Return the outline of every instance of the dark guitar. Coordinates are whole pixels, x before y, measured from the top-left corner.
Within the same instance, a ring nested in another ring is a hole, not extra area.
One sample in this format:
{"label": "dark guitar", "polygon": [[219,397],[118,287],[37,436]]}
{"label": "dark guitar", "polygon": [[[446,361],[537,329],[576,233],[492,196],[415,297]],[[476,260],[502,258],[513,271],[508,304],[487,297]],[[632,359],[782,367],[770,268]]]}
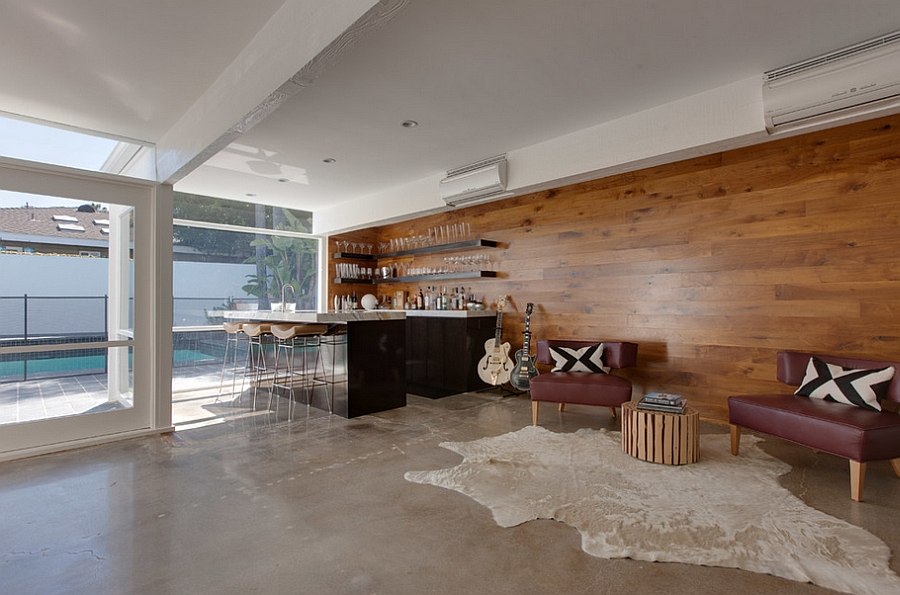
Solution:
{"label": "dark guitar", "polygon": [[501,385],[509,381],[511,372],[511,363],[509,355],[510,343],[501,343],[503,308],[506,297],[502,296],[498,299],[497,310],[497,319],[494,339],[488,339],[485,343],[485,354],[479,362],[478,367],[478,374],[482,381],[493,386]]}
{"label": "dark guitar", "polygon": [[533,303],[528,303],[526,307],[525,318],[524,339],[523,348],[517,351],[515,355],[516,363],[510,375],[510,382],[512,386],[518,390],[525,391],[530,388],[530,379],[539,374],[535,366],[530,351],[531,334],[530,327],[530,320],[533,310]]}

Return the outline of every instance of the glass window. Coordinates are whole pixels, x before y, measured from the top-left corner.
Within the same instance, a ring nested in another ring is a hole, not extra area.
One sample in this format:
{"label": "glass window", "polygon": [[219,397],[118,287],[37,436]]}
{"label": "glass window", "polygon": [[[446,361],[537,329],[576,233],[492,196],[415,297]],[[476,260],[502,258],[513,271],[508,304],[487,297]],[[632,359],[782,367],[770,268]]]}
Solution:
{"label": "glass window", "polygon": [[151,144],[110,138],[42,121],[0,112],[0,156],[69,167],[95,172],[126,173],[131,176],[152,179],[152,172],[139,168],[129,168],[129,164],[140,155],[153,153]]}
{"label": "glass window", "polygon": [[206,196],[175,192],[173,196],[173,218],[202,222],[242,226],[242,227],[281,230],[304,233],[312,233],[312,216],[311,212],[246,202],[235,201]]}
{"label": "glass window", "polygon": [[[134,208],[120,205],[88,205],[72,199],[4,191],[0,193],[0,245],[12,238],[24,245],[18,250],[0,251],[0,270],[4,271],[3,289],[0,293],[0,346],[10,348],[0,356],[0,425],[133,408],[133,298]],[[113,216],[114,237],[101,233],[89,221],[100,213]],[[111,240],[119,258],[109,259]],[[64,226],[79,226],[82,233],[74,234]]]}
{"label": "glass window", "polygon": [[318,295],[318,257],[320,240],[310,234],[312,215],[306,212],[175,192],[174,203],[175,222],[173,236],[173,321],[175,327],[196,327],[222,324],[222,310],[268,309],[284,300],[288,309],[316,311]]}

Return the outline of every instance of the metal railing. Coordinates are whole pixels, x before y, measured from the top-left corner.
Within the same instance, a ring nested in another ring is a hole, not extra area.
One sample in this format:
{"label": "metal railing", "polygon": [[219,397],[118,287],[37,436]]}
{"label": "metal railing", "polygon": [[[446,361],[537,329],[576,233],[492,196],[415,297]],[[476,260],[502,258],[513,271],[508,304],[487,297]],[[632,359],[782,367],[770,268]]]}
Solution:
{"label": "metal railing", "polygon": [[[85,346],[60,351],[0,354],[0,383],[107,373],[106,348],[91,348],[89,344],[107,341],[108,331],[107,320],[108,296],[36,296],[27,294],[18,296],[0,296],[0,347],[33,347],[74,343]],[[174,315],[176,326],[190,326],[190,329],[173,329],[173,367],[183,367],[221,363],[224,347],[224,334],[221,328],[222,319],[215,313],[236,302],[222,298],[174,298]],[[255,298],[249,298],[240,302],[255,303]]]}

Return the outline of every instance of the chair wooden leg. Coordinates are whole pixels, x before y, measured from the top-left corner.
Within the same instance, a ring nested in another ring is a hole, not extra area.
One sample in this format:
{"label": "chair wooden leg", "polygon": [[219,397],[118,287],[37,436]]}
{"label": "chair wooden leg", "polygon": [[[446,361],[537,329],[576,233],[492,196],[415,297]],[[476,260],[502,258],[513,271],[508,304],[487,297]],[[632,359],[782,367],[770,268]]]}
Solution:
{"label": "chair wooden leg", "polygon": [[609,407],[613,419],[614,421],[617,417],[616,407],[615,409],[615,407]]}
{"label": "chair wooden leg", "polygon": [[852,460],[849,460],[850,470],[851,499],[858,502],[862,501],[862,495],[864,487],[866,468],[866,463]]}
{"label": "chair wooden leg", "polygon": [[739,453],[741,433],[741,427],[733,424],[730,425],[731,445],[731,454],[737,456]]}
{"label": "chair wooden leg", "polygon": [[897,458],[890,461],[891,464],[895,473],[899,478],[900,476],[900,458]]}
{"label": "chair wooden leg", "polygon": [[532,426],[536,426],[538,422],[538,412],[539,402],[533,400],[531,404],[532,408]]}
{"label": "chair wooden leg", "polygon": [[563,412],[565,408],[565,403],[559,403],[558,408],[559,412]]}

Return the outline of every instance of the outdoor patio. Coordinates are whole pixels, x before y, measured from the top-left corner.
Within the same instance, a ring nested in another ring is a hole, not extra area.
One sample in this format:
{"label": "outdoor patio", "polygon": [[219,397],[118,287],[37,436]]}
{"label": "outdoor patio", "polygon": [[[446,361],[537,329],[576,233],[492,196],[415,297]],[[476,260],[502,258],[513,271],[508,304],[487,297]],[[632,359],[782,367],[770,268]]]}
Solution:
{"label": "outdoor patio", "polygon": [[[107,378],[105,374],[96,374],[0,383],[0,425],[107,410],[121,405],[107,401]],[[226,372],[222,395],[218,395],[222,370],[220,364],[205,364],[193,366],[180,366],[173,370],[173,423],[181,429],[213,424],[240,416],[275,415],[286,418],[288,408],[285,402],[277,411],[270,412],[265,408],[269,393],[260,396],[256,411],[252,410],[250,396],[246,394],[240,401],[241,379],[239,375],[233,385],[231,375]]]}

